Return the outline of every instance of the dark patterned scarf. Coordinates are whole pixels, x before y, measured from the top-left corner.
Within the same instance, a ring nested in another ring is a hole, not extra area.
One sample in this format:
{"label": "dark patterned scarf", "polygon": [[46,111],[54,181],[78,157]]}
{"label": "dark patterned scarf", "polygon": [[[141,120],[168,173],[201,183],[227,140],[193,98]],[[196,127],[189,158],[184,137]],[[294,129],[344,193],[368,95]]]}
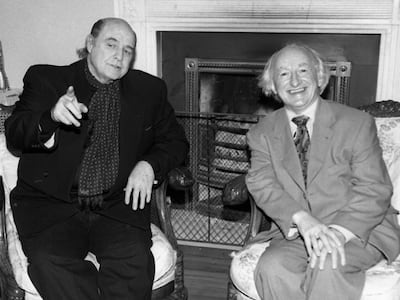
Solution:
{"label": "dark patterned scarf", "polygon": [[84,154],[81,166],[79,177],[78,200],[81,207],[84,208],[96,209],[101,208],[103,200],[103,195],[112,187],[116,180],[118,174],[119,160],[119,128],[120,106],[120,97],[119,80],[115,81],[109,84],[103,84],[96,80],[94,76],[90,73],[86,64],[85,71],[86,79],[96,90],[92,97],[88,110],[89,126],[88,130],[89,136],[89,142]]}

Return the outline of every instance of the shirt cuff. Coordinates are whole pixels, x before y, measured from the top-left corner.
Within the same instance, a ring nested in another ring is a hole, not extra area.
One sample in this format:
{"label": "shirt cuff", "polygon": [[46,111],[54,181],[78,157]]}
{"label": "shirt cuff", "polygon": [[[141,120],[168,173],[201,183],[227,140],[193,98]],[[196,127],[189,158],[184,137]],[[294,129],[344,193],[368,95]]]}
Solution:
{"label": "shirt cuff", "polygon": [[51,111],[47,109],[42,115],[39,121],[39,129],[41,136],[44,140],[48,140],[53,134],[55,132],[59,125],[59,123],[54,121],[51,116]]}
{"label": "shirt cuff", "polygon": [[291,227],[288,232],[288,236],[289,238],[293,236],[298,233],[298,231],[297,227]]}
{"label": "shirt cuff", "polygon": [[345,242],[347,243],[349,241],[354,238],[356,238],[356,235],[349,230],[339,225],[331,224],[333,225],[329,225],[329,227],[335,229],[341,233],[342,233],[345,238]]}

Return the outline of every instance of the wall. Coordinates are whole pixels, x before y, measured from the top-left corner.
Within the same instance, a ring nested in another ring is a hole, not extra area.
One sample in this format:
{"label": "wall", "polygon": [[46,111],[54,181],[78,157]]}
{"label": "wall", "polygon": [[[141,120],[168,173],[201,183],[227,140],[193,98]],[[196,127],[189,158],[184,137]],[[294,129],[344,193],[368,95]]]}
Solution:
{"label": "wall", "polygon": [[70,63],[77,59],[76,49],[82,47],[86,36],[94,22],[100,18],[114,15],[114,4],[112,0],[71,0],[65,1],[43,0],[28,1],[18,0],[0,0],[0,34],[4,55],[6,72],[11,88],[22,88],[22,79],[29,65],[41,63],[62,65]]}

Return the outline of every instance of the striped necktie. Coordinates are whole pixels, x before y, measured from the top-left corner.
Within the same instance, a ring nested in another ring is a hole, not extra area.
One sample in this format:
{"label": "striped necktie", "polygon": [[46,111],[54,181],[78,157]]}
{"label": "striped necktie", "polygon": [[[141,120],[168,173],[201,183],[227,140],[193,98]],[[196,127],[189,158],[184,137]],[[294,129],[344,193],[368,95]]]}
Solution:
{"label": "striped necktie", "polygon": [[310,137],[306,125],[309,119],[309,117],[302,115],[292,118],[292,122],[296,124],[297,126],[296,132],[294,138],[294,143],[297,151],[301,166],[305,185],[307,184],[307,174],[308,158],[307,154],[310,146]]}

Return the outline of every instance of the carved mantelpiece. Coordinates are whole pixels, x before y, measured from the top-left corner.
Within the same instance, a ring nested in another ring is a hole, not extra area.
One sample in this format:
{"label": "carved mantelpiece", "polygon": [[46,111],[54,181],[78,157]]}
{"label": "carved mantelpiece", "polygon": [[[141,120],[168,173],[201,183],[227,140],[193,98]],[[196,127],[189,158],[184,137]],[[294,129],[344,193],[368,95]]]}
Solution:
{"label": "carved mantelpiece", "polygon": [[114,0],[116,16],[126,19],[136,31],[138,39],[136,67],[154,74],[158,74],[158,57],[156,33],[162,31],[236,32],[302,33],[330,33],[379,34],[381,38],[376,99],[400,99],[400,54],[400,15],[399,10],[400,0],[317,0],[184,0]]}

